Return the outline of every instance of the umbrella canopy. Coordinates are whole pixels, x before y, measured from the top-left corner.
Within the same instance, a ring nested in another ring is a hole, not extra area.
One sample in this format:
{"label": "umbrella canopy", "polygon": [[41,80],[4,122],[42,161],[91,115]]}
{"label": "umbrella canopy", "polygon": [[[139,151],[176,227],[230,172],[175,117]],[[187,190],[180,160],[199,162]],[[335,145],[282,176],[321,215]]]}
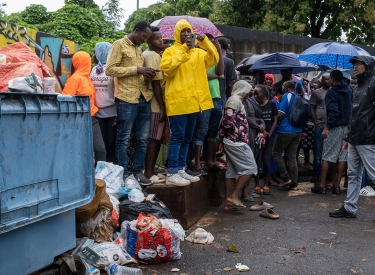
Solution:
{"label": "umbrella canopy", "polygon": [[151,25],[159,27],[163,39],[174,40],[174,29],[176,24],[180,19],[184,19],[188,21],[191,26],[192,26],[194,33],[200,34],[209,33],[215,37],[224,36],[216,27],[211,21],[206,18],[187,16],[167,16],[159,20],[154,21]]}
{"label": "umbrella canopy", "polygon": [[293,69],[294,74],[313,71],[320,70],[319,66],[307,63],[302,63],[297,59],[298,55],[291,53],[273,53],[265,56],[256,61],[251,67],[249,71],[252,72],[256,70],[262,70],[266,73],[279,74],[282,69]]}
{"label": "umbrella canopy", "polygon": [[312,63],[312,64],[329,66],[335,68],[349,69],[353,69],[352,65],[349,61],[352,57],[360,55],[371,56],[368,52],[357,46],[350,44],[342,42],[324,42],[313,45],[300,54],[298,59]]}
{"label": "umbrella canopy", "polygon": [[266,53],[264,54],[255,54],[242,60],[236,65],[235,70],[239,71],[241,75],[242,74],[248,74],[249,72],[250,67],[259,59],[268,55],[270,54]]}

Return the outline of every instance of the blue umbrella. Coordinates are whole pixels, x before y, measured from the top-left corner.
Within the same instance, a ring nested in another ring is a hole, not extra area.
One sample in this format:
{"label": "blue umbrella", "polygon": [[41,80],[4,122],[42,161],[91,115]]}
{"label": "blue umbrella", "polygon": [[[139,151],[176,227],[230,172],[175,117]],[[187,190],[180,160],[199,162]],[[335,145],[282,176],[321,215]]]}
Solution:
{"label": "blue umbrella", "polygon": [[371,56],[368,52],[357,46],[350,44],[342,42],[322,42],[324,43],[319,43],[312,46],[307,49],[299,55],[298,59],[309,62],[313,64],[320,65],[324,65],[336,68],[349,69],[353,69],[352,65],[349,61],[352,57],[360,55]]}
{"label": "blue umbrella", "polygon": [[299,56],[293,53],[285,52],[287,53],[274,53],[267,55],[263,58],[259,59],[250,67],[249,72],[252,72],[256,70],[261,70],[267,73],[275,74],[279,74],[282,69],[292,69],[294,74],[313,71],[319,70],[318,66],[307,63],[302,63],[296,58]]}

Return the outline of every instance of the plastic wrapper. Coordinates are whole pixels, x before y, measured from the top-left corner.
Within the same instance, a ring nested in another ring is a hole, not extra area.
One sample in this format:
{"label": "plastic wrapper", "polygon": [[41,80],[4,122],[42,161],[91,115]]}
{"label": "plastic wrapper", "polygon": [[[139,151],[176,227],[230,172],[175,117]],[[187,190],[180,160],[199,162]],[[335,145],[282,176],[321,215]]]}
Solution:
{"label": "plastic wrapper", "polygon": [[106,192],[110,195],[112,195],[118,199],[125,197],[131,190],[124,188],[123,175],[124,169],[120,166],[110,163],[102,161],[98,161],[95,172],[95,178],[103,179],[106,184]]}
{"label": "plastic wrapper", "polygon": [[125,235],[126,237],[126,249],[128,254],[133,257],[138,263],[145,264],[150,264],[181,259],[180,244],[179,236],[183,234],[180,232],[176,234],[172,228],[167,227],[163,227],[163,224],[167,226],[172,225],[177,232],[179,230],[177,225],[175,225],[175,221],[169,222],[163,222],[159,219],[155,217],[141,213],[137,221],[125,222],[121,227],[126,229]]}
{"label": "plastic wrapper", "polygon": [[113,225],[114,227],[118,227],[120,226],[119,219],[119,212],[120,214],[119,208],[119,204],[120,204],[119,200],[115,197],[109,194],[110,200],[113,206],[112,215],[112,219]]}
{"label": "plastic wrapper", "polygon": [[212,234],[201,228],[196,228],[186,239],[186,240],[193,243],[202,244],[210,244],[213,242],[214,238]]}
{"label": "plastic wrapper", "polygon": [[43,93],[46,94],[55,94],[56,92],[55,93],[56,78],[52,77],[45,77],[43,81]]}
{"label": "plastic wrapper", "polygon": [[124,187],[129,190],[136,189],[140,190],[141,191],[142,189],[140,185],[136,179],[135,179],[134,175],[130,175],[130,176],[126,178],[124,183]]}
{"label": "plastic wrapper", "polygon": [[78,255],[90,264],[98,268],[103,268],[111,264],[125,265],[131,263],[136,263],[136,261],[126,252],[120,247],[122,246],[113,242],[96,243],[92,240],[87,238],[83,238],[81,243],[76,248],[72,253],[73,255],[76,254]]}
{"label": "plastic wrapper", "polygon": [[128,195],[129,200],[135,202],[142,202],[145,198],[145,197],[142,191],[139,190],[135,188],[131,190]]}

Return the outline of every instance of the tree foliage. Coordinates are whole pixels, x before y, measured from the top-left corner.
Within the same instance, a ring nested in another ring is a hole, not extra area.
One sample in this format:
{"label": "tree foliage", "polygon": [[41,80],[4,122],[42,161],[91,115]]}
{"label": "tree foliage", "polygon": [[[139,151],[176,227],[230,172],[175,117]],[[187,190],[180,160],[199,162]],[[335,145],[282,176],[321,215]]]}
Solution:
{"label": "tree foliage", "polygon": [[224,24],[263,30],[308,36],[333,40],[340,40],[344,32],[349,43],[367,44],[372,45],[375,41],[375,30],[373,26],[375,22],[375,1],[371,0],[303,0],[299,1],[267,0],[223,0],[217,3],[217,12],[211,19],[216,23]]}
{"label": "tree foliage", "polygon": [[111,24],[114,29],[118,29],[121,25],[121,22],[124,17],[124,11],[120,6],[120,0],[108,0],[102,10],[105,16],[107,22]]}
{"label": "tree foliage", "polygon": [[94,0],[64,0],[65,5],[73,4],[86,8],[99,8],[99,7],[95,2]]}
{"label": "tree foliage", "polygon": [[163,1],[138,10],[133,12],[129,17],[125,24],[125,32],[131,32],[135,24],[140,21],[147,21],[151,23],[166,16],[190,15],[191,16],[205,17],[208,18],[214,12],[214,8],[215,4],[218,0],[163,0]]}

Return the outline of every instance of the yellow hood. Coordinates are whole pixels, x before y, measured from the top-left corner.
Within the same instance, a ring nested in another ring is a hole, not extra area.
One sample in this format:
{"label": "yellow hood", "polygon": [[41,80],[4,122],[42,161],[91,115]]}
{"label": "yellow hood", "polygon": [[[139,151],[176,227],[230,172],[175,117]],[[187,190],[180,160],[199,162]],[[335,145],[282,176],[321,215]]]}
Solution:
{"label": "yellow hood", "polygon": [[180,35],[182,30],[186,28],[189,28],[191,31],[191,33],[194,33],[192,28],[190,24],[189,24],[187,20],[183,19],[181,19],[176,23],[174,31],[174,38],[176,43],[181,44]]}

